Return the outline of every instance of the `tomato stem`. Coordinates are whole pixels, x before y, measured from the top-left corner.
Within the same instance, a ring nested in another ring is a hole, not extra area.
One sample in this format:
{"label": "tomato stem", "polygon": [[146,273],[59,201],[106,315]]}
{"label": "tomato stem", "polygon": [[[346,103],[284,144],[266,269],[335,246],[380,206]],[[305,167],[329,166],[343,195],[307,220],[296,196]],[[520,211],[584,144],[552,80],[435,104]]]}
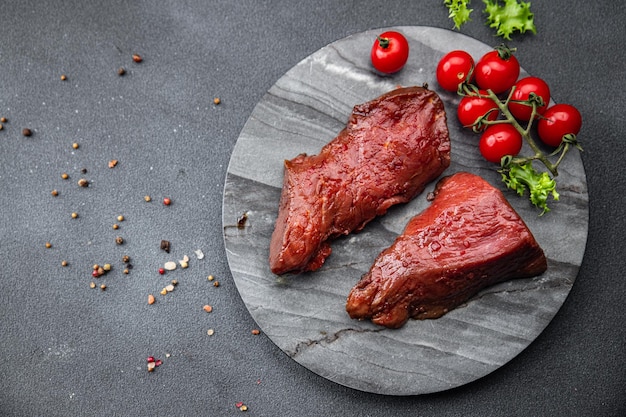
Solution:
{"label": "tomato stem", "polygon": [[379,43],[379,46],[384,49],[388,48],[390,44],[390,42],[389,38],[378,36],[377,35],[377,39]]}
{"label": "tomato stem", "polygon": [[[507,159],[509,164],[522,165],[537,160],[541,162],[554,177],[558,176],[558,167],[571,147],[572,146],[581,149],[576,140],[575,135],[566,135],[561,144],[553,153],[546,155],[539,146],[533,137],[532,132],[532,127],[535,120],[541,116],[538,112],[538,108],[544,105],[542,98],[532,94],[527,101],[512,100],[513,94],[515,90],[515,86],[512,87],[507,97],[503,100],[490,89],[486,90],[487,94],[485,95],[480,92],[476,86],[467,82],[463,82],[459,87],[458,92],[460,95],[482,97],[488,98],[493,101],[504,118],[491,121],[487,119],[488,113],[476,121],[473,126],[474,131],[481,131],[483,126],[498,124],[510,124],[519,132],[523,139],[534,152],[533,156],[517,157],[512,157]],[[524,127],[513,115],[509,109],[509,104],[512,102],[524,104],[532,107],[531,113],[528,123]],[[559,155],[554,164],[549,158]],[[502,46],[502,48],[511,52],[512,50]]]}
{"label": "tomato stem", "polygon": [[508,105],[516,87],[512,87],[511,91],[504,102],[491,90],[487,90],[488,96],[498,107],[505,119],[492,122],[487,121],[483,122],[487,124],[504,123],[511,124],[521,135],[524,140],[534,152],[534,155],[527,157],[512,158],[511,163],[520,165],[533,160],[540,160],[554,177],[558,176],[558,167],[569,147],[564,145],[560,156],[555,163],[552,163],[547,155],[543,152],[534,139],[531,133],[532,125],[538,114],[537,109],[539,103],[535,100],[529,100],[525,102],[532,106],[532,110],[528,124],[524,128],[512,114],[508,108]]}
{"label": "tomato stem", "polygon": [[509,60],[510,58],[516,50],[516,48],[511,48],[506,45],[506,44],[502,43],[494,48],[497,52],[499,56],[502,60]]}

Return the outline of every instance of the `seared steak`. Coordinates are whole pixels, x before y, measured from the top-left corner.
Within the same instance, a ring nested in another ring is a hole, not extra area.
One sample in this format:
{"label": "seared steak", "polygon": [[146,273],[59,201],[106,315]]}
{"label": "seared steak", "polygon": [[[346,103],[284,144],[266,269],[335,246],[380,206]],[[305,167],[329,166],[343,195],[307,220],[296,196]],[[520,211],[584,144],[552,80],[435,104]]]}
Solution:
{"label": "seared steak", "polygon": [[320,268],[332,251],[328,239],[360,230],[375,217],[384,214],[392,205],[409,201],[423,190],[426,184],[435,179],[450,165],[450,144],[444,107],[437,94],[423,87],[407,87],[394,90],[366,103],[355,106],[346,127],[329,143],[323,147],[318,155],[310,156],[303,154],[285,162],[283,187],[279,205],[279,211],[270,245],[270,269],[275,273],[312,271]]}
{"label": "seared steak", "polygon": [[539,275],[547,269],[547,262],[542,250],[526,225],[500,192],[478,176],[468,173],[458,173],[438,181],[435,191],[435,197],[430,206],[409,221],[402,235],[378,256],[370,270],[350,292],[346,308],[351,318],[371,319],[374,323],[391,328],[401,327],[409,318],[422,319],[437,318],[466,301],[483,288],[502,281]]}

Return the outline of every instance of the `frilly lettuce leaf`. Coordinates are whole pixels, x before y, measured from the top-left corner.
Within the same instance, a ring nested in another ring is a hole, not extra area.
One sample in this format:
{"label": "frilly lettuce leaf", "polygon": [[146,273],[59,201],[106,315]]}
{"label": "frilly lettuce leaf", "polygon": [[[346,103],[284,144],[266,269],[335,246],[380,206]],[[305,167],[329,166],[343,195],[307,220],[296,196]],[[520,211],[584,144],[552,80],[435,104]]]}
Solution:
{"label": "frilly lettuce leaf", "polygon": [[533,167],[531,162],[520,165],[512,164],[506,168],[501,170],[502,178],[503,182],[511,189],[516,191],[520,196],[524,195],[527,189],[529,190],[531,203],[543,210],[540,215],[550,211],[547,205],[548,196],[551,195],[556,202],[560,197],[556,189],[556,181],[546,172],[539,173]]}
{"label": "frilly lettuce leaf", "polygon": [[470,15],[473,10],[468,8],[469,4],[471,0],[444,0],[444,3],[447,7],[449,11],[449,18],[453,20],[455,29],[459,29],[462,25],[470,20]]}
{"label": "frilly lettuce leaf", "polygon": [[523,33],[529,31],[536,35],[536,28],[534,22],[534,15],[530,10],[531,3],[517,0],[483,0],[485,7],[484,11],[487,15],[487,25],[492,28],[496,29],[496,34],[510,41],[511,35],[516,31]]}

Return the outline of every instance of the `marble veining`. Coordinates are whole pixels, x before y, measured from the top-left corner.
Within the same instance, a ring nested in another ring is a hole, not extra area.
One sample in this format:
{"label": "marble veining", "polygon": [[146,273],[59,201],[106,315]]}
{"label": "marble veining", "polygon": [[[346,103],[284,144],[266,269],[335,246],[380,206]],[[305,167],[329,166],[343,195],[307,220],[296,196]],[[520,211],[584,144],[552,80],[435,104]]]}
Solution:
{"label": "marble veining", "polygon": [[[436,64],[443,54],[453,49],[465,49],[477,59],[492,47],[450,30],[427,27],[397,27],[409,40],[411,51],[407,66],[395,76],[380,76],[370,65],[368,52],[376,35],[384,29],[367,31],[337,41],[307,57],[282,76],[256,106],[241,132],[231,158],[225,183],[223,211],[224,239],[228,260],[236,286],[247,308],[265,334],[283,351],[300,364],[327,379],[358,390],[391,395],[416,395],[454,388],[487,375],[512,359],[530,344],[550,322],[565,300],[576,278],[585,250],[588,221],[588,198],[585,172],[579,155],[573,152],[568,155],[558,178],[561,200],[552,204],[553,211],[542,217],[527,201],[504,189],[495,167],[482,160],[477,148],[477,137],[461,128],[456,120],[455,107],[460,99],[454,94],[439,90],[435,78]],[[476,173],[503,190],[511,203],[526,222],[548,257],[548,270],[540,277],[504,282],[483,290],[470,301],[437,320],[409,321],[403,328],[395,330],[384,329],[365,321],[351,320],[345,311],[346,297],[352,287],[369,268],[377,254],[392,243],[411,217],[429,205],[425,195],[435,186],[431,183],[424,193],[407,204],[394,207],[384,216],[371,222],[362,232],[334,240],[332,254],[321,269],[313,273],[278,277],[270,272],[268,263],[269,243],[277,213],[283,174],[283,161],[303,152],[315,154],[343,128],[353,106],[372,99],[398,85],[421,85],[425,83],[439,93],[446,107],[452,143],[452,163],[444,175],[464,170]],[[249,218],[243,228],[236,227],[237,219],[245,212]]]}

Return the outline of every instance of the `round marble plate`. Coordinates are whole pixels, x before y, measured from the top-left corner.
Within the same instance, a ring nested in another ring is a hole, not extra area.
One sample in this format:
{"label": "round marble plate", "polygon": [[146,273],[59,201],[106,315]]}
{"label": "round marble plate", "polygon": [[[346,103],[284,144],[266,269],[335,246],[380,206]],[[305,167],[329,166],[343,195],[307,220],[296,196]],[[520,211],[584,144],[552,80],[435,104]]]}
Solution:
{"label": "round marble plate", "polygon": [[[495,167],[482,159],[477,148],[477,136],[461,128],[456,118],[457,95],[439,90],[435,77],[436,64],[445,53],[454,49],[465,49],[477,59],[493,47],[453,31],[429,27],[394,27],[363,32],[332,43],[304,59],[278,80],[256,106],[241,132],[233,152],[226,176],[223,206],[224,239],[230,269],[243,301],[262,330],[281,350],[306,368],[334,382],[359,390],[388,395],[415,395],[445,390],[465,384],[487,375],[512,359],[531,343],[550,322],[566,298],[574,282],[584,254],[588,224],[588,196],[583,165],[577,152],[571,152],[562,166],[558,180],[561,200],[551,204],[553,211],[543,216],[523,198],[504,188]],[[349,318],[345,310],[346,297],[352,287],[369,268],[378,253],[391,244],[410,218],[428,206],[426,195],[434,183],[410,203],[392,208],[388,214],[370,223],[362,232],[334,241],[332,254],[321,269],[313,273],[278,277],[270,272],[268,264],[269,242],[274,226],[282,184],[283,161],[303,152],[314,155],[344,127],[353,106],[372,99],[398,86],[421,85],[425,83],[439,93],[445,103],[452,142],[452,163],[444,175],[463,170],[477,173],[501,189],[527,223],[548,257],[548,271],[539,277],[506,282],[486,289],[464,305],[436,320],[410,321],[401,329],[392,330]],[[408,39],[412,50],[406,67],[396,75],[383,77],[375,73],[369,61],[369,50],[377,34],[388,29],[400,30]]]}

